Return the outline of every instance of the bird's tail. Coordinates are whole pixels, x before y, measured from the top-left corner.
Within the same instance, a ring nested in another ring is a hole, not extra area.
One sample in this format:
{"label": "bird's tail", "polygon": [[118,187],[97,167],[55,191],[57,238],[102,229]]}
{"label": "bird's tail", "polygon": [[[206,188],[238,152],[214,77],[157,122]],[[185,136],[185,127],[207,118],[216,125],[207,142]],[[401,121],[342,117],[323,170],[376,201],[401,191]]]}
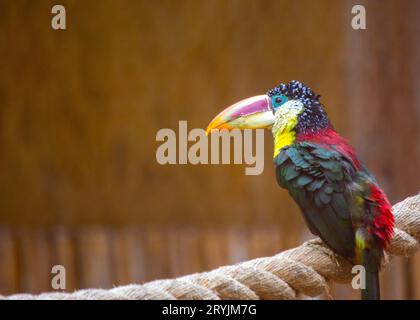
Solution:
{"label": "bird's tail", "polygon": [[365,269],[365,276],[366,274],[365,283],[365,289],[361,289],[361,296],[362,300],[379,300],[380,298],[379,270],[380,258],[378,263],[378,253],[371,249],[365,248],[362,255],[362,262]]}

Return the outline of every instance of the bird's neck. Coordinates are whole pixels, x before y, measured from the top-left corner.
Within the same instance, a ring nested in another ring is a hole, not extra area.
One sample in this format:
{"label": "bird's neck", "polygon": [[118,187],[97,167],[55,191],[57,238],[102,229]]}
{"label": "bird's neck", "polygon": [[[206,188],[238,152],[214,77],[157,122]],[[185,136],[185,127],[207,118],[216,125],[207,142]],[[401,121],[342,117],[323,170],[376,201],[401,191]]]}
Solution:
{"label": "bird's neck", "polygon": [[276,157],[282,148],[286,147],[299,142],[312,142],[324,146],[328,148],[333,146],[341,151],[352,159],[356,159],[355,152],[353,148],[348,143],[346,139],[341,136],[330,126],[323,128],[314,129],[302,131],[297,130],[296,126],[293,122],[289,122],[288,124],[273,132],[274,142],[274,157]]}
{"label": "bird's neck", "polygon": [[273,125],[272,130],[274,141],[274,157],[276,157],[282,148],[283,148],[294,143],[296,136],[297,130],[296,130],[299,120],[299,116],[302,112],[304,107],[300,101],[293,101],[286,103],[280,108],[276,111],[275,116],[275,120]]}
{"label": "bird's neck", "polygon": [[273,131],[274,145],[274,158],[278,155],[281,149],[294,143],[296,139],[296,132],[294,128],[295,124],[291,123],[289,124],[291,125],[285,126],[276,131]]}
{"label": "bird's neck", "polygon": [[327,134],[334,132],[327,115],[322,106],[319,102],[311,104],[311,106],[306,106],[301,100],[293,100],[287,102],[278,109],[275,114],[275,120],[272,129],[274,140],[274,157],[277,156],[281,149],[292,144],[301,137],[310,139],[322,137]]}
{"label": "bird's neck", "polygon": [[286,125],[273,132],[274,142],[274,157],[276,157],[282,148],[286,147],[295,143],[295,142],[312,141],[327,144],[333,143],[339,140],[335,138],[340,136],[334,131],[334,129],[330,126],[323,128],[319,128],[307,130],[299,130],[294,121],[289,121]]}
{"label": "bird's neck", "polygon": [[359,169],[361,166],[360,162],[357,157],[354,149],[348,142],[345,138],[340,135],[334,130],[332,126],[329,126],[318,131],[311,131],[301,132],[297,134],[294,143],[301,142],[312,142],[320,145],[328,149],[333,148],[345,156],[352,161],[356,169]]}

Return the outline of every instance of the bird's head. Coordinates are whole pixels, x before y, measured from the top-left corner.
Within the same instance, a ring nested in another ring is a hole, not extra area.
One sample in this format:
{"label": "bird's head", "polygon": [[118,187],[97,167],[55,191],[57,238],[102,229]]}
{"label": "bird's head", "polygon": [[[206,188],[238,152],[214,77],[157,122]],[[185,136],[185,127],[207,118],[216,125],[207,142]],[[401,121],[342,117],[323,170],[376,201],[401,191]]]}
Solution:
{"label": "bird's head", "polygon": [[259,95],[242,100],[230,106],[221,112],[212,120],[207,129],[208,134],[212,130],[229,129],[247,129],[272,128],[273,131],[281,129],[281,125],[292,125],[298,131],[313,131],[329,125],[328,118],[319,100],[320,96],[315,94],[309,87],[298,81],[294,80],[287,84],[282,84],[270,90],[264,95]]}
{"label": "bird's head", "polygon": [[302,133],[309,134],[314,134],[323,129],[329,128],[330,124],[327,116],[319,100],[319,95],[316,95],[311,89],[300,82],[294,80],[287,84],[282,84],[270,90],[264,95],[260,95],[242,100],[225,109],[212,120],[207,129],[208,134],[211,130],[232,129],[248,129],[271,128],[275,141],[275,149],[279,149],[287,145],[292,143],[297,135]]}

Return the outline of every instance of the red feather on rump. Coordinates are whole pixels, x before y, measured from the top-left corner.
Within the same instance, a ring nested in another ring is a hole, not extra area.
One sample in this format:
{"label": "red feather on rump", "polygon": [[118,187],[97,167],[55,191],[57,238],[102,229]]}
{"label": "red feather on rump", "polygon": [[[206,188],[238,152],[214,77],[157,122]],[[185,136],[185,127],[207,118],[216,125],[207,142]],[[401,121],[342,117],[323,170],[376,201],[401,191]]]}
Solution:
{"label": "red feather on rump", "polygon": [[375,205],[377,209],[377,213],[375,217],[372,225],[369,231],[374,234],[380,239],[381,239],[383,248],[387,247],[393,235],[394,221],[394,217],[392,213],[392,209],[391,205],[384,192],[375,184],[370,184],[370,196],[369,200]]}

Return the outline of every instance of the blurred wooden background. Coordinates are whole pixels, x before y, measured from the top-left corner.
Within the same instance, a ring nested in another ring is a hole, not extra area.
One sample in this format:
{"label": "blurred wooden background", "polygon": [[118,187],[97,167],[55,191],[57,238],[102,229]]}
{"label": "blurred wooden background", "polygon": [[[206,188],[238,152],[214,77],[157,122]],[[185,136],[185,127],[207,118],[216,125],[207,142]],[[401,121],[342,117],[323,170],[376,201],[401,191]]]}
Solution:
{"label": "blurred wooden background", "polygon": [[[266,134],[265,169],[261,176],[244,176],[244,165],[206,166],[181,165],[161,166],[155,162],[156,133],[161,127],[177,129],[179,120],[188,120],[188,128],[205,127],[216,112],[238,99],[263,92],[279,83],[297,79],[306,83],[319,93],[337,129],[349,138],[394,203],[418,192],[420,151],[419,136],[420,100],[419,40],[420,2],[415,0],[354,1],[200,0],[158,1],[59,1],[67,10],[67,31],[55,31],[50,28],[52,1],[8,0],[0,3],[0,293],[49,291],[51,264],[65,264],[68,274],[68,289],[121,284],[177,275],[212,268],[219,265],[262,255],[269,255],[298,244],[309,237],[297,208],[286,192],[277,188],[272,167],[272,144],[270,133]],[[392,298],[419,298],[419,262],[417,257],[409,261],[398,260],[386,274],[385,296]],[[351,6],[364,3],[367,13],[367,30],[356,31],[351,28]],[[334,290],[337,297],[349,298],[355,295],[345,287],[340,286]]]}

